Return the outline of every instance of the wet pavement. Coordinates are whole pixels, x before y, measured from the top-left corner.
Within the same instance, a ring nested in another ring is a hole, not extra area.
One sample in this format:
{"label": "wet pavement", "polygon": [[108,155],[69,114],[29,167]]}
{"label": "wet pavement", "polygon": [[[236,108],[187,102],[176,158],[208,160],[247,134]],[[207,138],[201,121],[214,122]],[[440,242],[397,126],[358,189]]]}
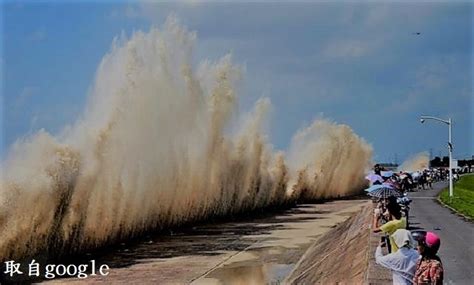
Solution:
{"label": "wet pavement", "polygon": [[86,254],[86,258],[90,260],[95,259],[97,264],[107,264],[110,268],[109,275],[104,277],[92,276],[85,279],[74,278],[49,280],[53,283],[81,283],[85,284],[104,283],[176,284],[278,284],[292,271],[295,265],[311,244],[319,237],[347,219],[361,208],[367,200],[336,200],[319,204],[304,204],[288,210],[277,213],[262,214],[258,217],[191,227],[168,233],[153,235],[132,243],[122,243],[117,246],[104,251]]}

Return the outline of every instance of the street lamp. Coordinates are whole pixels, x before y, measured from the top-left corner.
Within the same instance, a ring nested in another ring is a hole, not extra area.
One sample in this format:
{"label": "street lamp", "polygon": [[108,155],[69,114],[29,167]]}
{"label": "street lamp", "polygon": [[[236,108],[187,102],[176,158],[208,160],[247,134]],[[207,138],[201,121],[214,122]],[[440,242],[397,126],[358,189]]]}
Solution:
{"label": "street lamp", "polygon": [[448,120],[444,120],[436,117],[430,116],[421,116],[420,118],[420,122],[423,123],[427,120],[434,120],[447,124],[449,129],[448,147],[449,153],[449,196],[452,197],[453,195],[453,184],[452,165],[452,153],[453,147],[451,139],[452,129],[452,122],[451,118],[448,118]]}

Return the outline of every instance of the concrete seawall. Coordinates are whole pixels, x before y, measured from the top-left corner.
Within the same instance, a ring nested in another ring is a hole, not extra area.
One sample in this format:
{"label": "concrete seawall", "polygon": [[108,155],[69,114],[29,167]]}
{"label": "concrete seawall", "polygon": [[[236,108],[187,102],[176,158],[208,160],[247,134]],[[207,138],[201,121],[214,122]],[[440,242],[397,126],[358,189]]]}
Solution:
{"label": "concrete seawall", "polygon": [[284,282],[286,284],[392,284],[390,271],[383,268],[375,263],[374,255],[375,249],[380,239],[378,235],[371,233],[370,227],[373,207],[372,202],[367,202],[361,210],[345,221],[335,227],[315,242],[306,252]]}

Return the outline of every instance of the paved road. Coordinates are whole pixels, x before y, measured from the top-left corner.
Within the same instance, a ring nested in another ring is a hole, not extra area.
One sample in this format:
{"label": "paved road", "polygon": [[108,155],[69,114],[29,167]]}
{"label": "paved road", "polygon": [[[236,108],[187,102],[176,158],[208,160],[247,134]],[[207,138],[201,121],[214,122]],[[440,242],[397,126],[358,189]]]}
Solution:
{"label": "paved road", "polygon": [[436,201],[436,197],[440,190],[447,186],[447,183],[437,183],[433,185],[434,190],[420,190],[409,195],[413,200],[410,215],[410,224],[413,229],[418,229],[432,231],[438,234],[441,239],[441,247],[439,253],[442,260],[445,272],[445,276],[444,280],[445,284],[474,284],[474,224],[466,221],[454,214],[448,209],[442,206]]}

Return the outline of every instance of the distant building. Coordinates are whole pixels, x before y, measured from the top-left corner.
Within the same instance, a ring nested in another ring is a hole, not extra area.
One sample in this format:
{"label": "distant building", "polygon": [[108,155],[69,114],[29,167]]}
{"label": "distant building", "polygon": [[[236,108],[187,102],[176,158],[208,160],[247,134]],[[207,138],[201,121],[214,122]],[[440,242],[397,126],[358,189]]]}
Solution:
{"label": "distant building", "polygon": [[386,170],[393,171],[397,170],[397,169],[399,165],[394,163],[378,163],[380,166],[381,167]]}

